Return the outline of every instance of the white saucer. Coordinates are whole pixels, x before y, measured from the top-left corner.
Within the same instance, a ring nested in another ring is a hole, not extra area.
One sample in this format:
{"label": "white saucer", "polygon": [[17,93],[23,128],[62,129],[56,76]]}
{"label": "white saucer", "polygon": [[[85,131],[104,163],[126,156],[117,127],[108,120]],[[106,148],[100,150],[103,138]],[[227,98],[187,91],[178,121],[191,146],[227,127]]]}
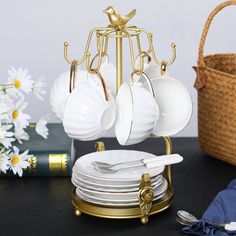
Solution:
{"label": "white saucer", "polygon": [[[95,204],[104,206],[108,206],[123,207],[133,206],[137,206],[139,205],[139,201],[132,202],[128,203],[127,202],[119,203],[104,201],[102,201],[91,199],[87,197],[81,192],[76,191],[76,193],[82,200]],[[164,193],[160,195],[155,197],[153,200],[154,201],[155,201],[161,198],[166,194]]]}
{"label": "white saucer", "polygon": [[[104,192],[112,192],[116,193],[127,192],[131,192],[138,191],[140,183],[133,185],[128,185],[130,186],[124,185],[112,185],[96,184],[92,183],[77,177],[73,174],[71,180],[74,186],[84,189],[89,189]],[[152,182],[152,187],[154,187],[162,183],[162,177],[163,176],[159,175],[155,177],[153,177]]]}
{"label": "white saucer", "polygon": [[79,158],[76,162],[73,168],[73,171],[78,174],[78,173],[82,176],[86,177],[90,182],[99,183],[110,183],[115,185],[130,184],[137,184],[140,180],[143,173],[149,173],[151,177],[158,175],[164,171],[164,166],[153,168],[148,168],[144,166],[138,167],[133,169],[118,171],[114,173],[102,173],[96,170],[91,163],[94,161],[106,162],[107,163],[112,164],[121,162],[134,161],[147,158],[156,157],[155,155],[148,153],[139,151],[125,150],[108,150],[110,151],[95,152],[85,155]]}
{"label": "white saucer", "polygon": [[[138,191],[134,192],[122,193],[117,193],[101,192],[93,190],[76,188],[89,198],[96,200],[102,201],[117,202],[133,202],[137,201],[138,197]],[[166,190],[168,186],[167,181],[163,178],[161,183],[155,187],[153,188],[154,192],[154,197],[161,194],[166,191]]]}
{"label": "white saucer", "polygon": [[[138,187],[140,183],[141,177],[140,178],[138,181],[130,183],[131,182],[121,182],[121,183],[116,181],[110,180],[100,180],[91,181],[91,179],[86,177],[86,176],[81,175],[80,173],[75,173],[77,172],[73,171],[72,176],[78,182],[83,182],[84,184],[93,185],[97,187],[112,188],[127,188]],[[158,179],[159,177],[160,179],[161,174],[158,175],[151,178],[151,183],[155,183]]]}
{"label": "white saucer", "polygon": [[[123,201],[115,201],[101,200],[95,199],[89,196],[88,196],[77,188],[76,191],[76,193],[81,199],[91,203],[106,206],[120,206],[118,207],[134,206],[139,205],[139,202],[138,197],[137,195],[137,200],[131,202]],[[167,189],[167,187],[161,194],[157,195],[153,198],[153,201],[157,200],[163,197],[164,196]]]}

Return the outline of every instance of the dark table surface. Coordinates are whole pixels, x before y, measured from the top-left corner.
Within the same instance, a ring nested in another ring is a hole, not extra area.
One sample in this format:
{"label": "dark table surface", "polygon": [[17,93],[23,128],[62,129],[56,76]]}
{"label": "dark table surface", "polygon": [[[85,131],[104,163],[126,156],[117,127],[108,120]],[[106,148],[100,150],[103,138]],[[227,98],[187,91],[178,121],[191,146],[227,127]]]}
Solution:
{"label": "dark table surface", "polygon": [[[74,235],[109,235],[113,236],[118,235],[154,235],[158,236],[165,235],[183,235],[180,231],[180,226],[175,221],[176,210],[185,209],[199,218],[217,193],[226,187],[231,180],[236,177],[236,167],[230,165],[205,155],[201,152],[198,142],[196,138],[173,138],[174,152],[181,154],[184,158],[184,162],[178,165],[174,166],[174,203],[171,208],[159,214],[150,217],[150,222],[146,225],[142,225],[138,219],[126,220],[119,220],[103,219],[90,216],[84,214],[78,218],[74,216],[71,201],[71,194],[72,185],[69,178],[22,178],[10,179],[4,178],[0,179],[0,236],[7,236],[14,235],[19,236],[32,236],[37,235],[48,236],[61,235],[65,236]],[[146,151],[156,154],[163,154],[164,146],[161,139],[150,139],[135,146],[130,146],[129,149],[134,149]],[[94,147],[94,142],[88,143],[77,142],[77,156],[93,151]],[[121,148],[114,139],[104,139],[107,149],[119,149]]]}

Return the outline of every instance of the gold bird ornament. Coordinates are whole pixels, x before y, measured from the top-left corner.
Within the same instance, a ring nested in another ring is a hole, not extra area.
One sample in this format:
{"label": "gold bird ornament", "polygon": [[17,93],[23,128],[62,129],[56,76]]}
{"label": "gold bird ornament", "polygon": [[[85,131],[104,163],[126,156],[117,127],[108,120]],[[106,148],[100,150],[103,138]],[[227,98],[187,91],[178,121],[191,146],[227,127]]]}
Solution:
{"label": "gold bird ornament", "polygon": [[120,14],[111,6],[108,6],[106,10],[102,11],[107,14],[110,22],[111,26],[115,28],[125,28],[125,26],[130,20],[132,18],[136,15],[136,9],[133,10],[125,16],[124,16]]}

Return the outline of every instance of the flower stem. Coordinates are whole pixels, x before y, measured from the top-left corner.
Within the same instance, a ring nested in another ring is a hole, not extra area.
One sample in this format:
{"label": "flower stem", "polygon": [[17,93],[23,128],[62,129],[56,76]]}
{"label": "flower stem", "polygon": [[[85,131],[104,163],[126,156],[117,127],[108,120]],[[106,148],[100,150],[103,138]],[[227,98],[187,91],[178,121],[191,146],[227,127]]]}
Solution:
{"label": "flower stem", "polygon": [[7,89],[11,89],[15,87],[14,86],[13,84],[7,84],[3,85],[5,84],[0,84],[0,91],[2,91],[6,93],[6,92]]}
{"label": "flower stem", "polygon": [[0,84],[0,86],[5,87],[10,86],[14,86],[14,84]]}

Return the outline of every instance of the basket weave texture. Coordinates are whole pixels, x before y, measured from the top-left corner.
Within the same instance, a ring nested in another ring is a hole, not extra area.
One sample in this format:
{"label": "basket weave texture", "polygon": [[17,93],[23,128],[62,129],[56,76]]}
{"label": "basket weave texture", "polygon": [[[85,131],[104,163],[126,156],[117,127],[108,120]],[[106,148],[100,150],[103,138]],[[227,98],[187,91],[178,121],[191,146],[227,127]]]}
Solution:
{"label": "basket weave texture", "polygon": [[220,54],[204,56],[203,53],[207,34],[211,23],[215,15],[224,8],[232,5],[236,5],[236,1],[228,1],[221,4],[215,8],[209,16],[205,24],[200,43],[198,59],[198,66],[194,68],[197,74],[197,78],[194,85],[198,92],[198,129],[200,145],[204,152],[209,155],[230,163],[236,166],[236,54]]}

